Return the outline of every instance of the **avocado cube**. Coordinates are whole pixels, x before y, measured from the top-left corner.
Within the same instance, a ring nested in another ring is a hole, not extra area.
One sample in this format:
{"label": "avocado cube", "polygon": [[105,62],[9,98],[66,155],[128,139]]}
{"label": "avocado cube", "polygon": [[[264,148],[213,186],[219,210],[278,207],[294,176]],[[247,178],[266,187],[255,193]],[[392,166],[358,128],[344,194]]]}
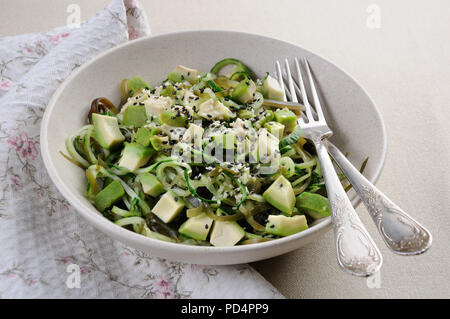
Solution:
{"label": "avocado cube", "polygon": [[287,132],[292,132],[295,128],[297,124],[297,116],[291,111],[286,108],[281,109],[275,112],[275,120],[280,123],[284,125]]}
{"label": "avocado cube", "polygon": [[146,147],[150,145],[150,139],[152,135],[151,131],[149,128],[145,127],[140,127],[137,132],[135,138],[136,142],[143,146],[147,146]]}
{"label": "avocado cube", "polygon": [[238,112],[238,114],[239,118],[244,119],[250,119],[254,117],[255,115],[255,114],[253,109],[249,109],[245,108],[246,109],[240,109]]}
{"label": "avocado cube", "polygon": [[318,219],[330,216],[331,215],[329,201],[327,198],[319,194],[312,193],[308,192],[304,192],[297,196],[296,204],[296,208],[305,210],[307,214],[308,214],[315,219]]}
{"label": "avocado cube", "polygon": [[272,184],[262,195],[265,200],[270,204],[281,211],[286,215],[290,216],[292,214],[296,201],[294,192],[292,188],[291,184],[284,176],[280,175]]}
{"label": "avocado cube", "polygon": [[173,105],[174,101],[175,100],[170,97],[156,96],[150,96],[149,98],[144,100],[143,102],[145,105],[147,116],[147,118],[152,118],[154,117],[159,118],[162,112],[167,109],[171,107]]}
{"label": "avocado cube", "polygon": [[256,91],[256,86],[254,82],[250,79],[243,79],[235,88],[231,96],[232,100],[243,104],[253,99],[253,96]]}
{"label": "avocado cube", "polygon": [[113,205],[125,195],[124,189],[120,182],[115,180],[109,184],[94,197],[94,203],[97,209],[101,212],[105,211],[108,208]]}
{"label": "avocado cube", "polygon": [[237,222],[227,222],[215,221],[212,230],[210,237],[210,243],[215,246],[225,247],[229,246],[233,246],[239,242],[245,235],[245,231],[242,228]]}
{"label": "avocado cube", "polygon": [[168,75],[168,79],[173,82],[181,82],[188,81],[191,83],[196,83],[198,80],[199,71],[195,69],[193,69],[180,65],[179,65]]}
{"label": "avocado cube", "polygon": [[153,197],[157,197],[158,196],[165,191],[165,190],[163,186],[155,175],[148,173],[143,173],[138,176],[138,180],[139,180],[142,186],[143,190],[144,193]]}
{"label": "avocado cube", "polygon": [[122,153],[121,158],[118,163],[118,166],[123,167],[127,169],[131,172],[133,172],[140,167],[146,164],[152,155],[154,154],[155,150],[149,147],[146,147],[138,143],[129,143],[125,142],[125,147]]}
{"label": "avocado cube", "polygon": [[265,98],[279,101],[283,101],[284,99],[284,93],[279,84],[277,80],[269,75],[265,80],[263,84],[263,94]]}
{"label": "avocado cube", "polygon": [[142,126],[147,123],[147,115],[145,105],[129,105],[125,110],[123,116],[123,124],[127,126],[141,127]]}
{"label": "avocado cube", "polygon": [[165,85],[165,87],[161,90],[160,95],[161,96],[168,97],[166,96],[176,95],[176,90],[173,85],[169,84],[170,85]]}
{"label": "avocado cube", "polygon": [[118,122],[116,117],[103,115],[96,113],[92,114],[92,118],[94,129],[94,137],[97,142],[104,148],[109,149],[114,147],[122,143],[125,139],[119,128]]}
{"label": "avocado cube", "polygon": [[273,121],[266,123],[264,126],[269,132],[280,140],[283,136],[284,131],[285,127],[283,124]]}
{"label": "avocado cube", "polygon": [[166,124],[170,126],[180,127],[184,127],[188,122],[188,119],[186,115],[180,114],[173,110],[168,109],[162,112],[160,116],[161,121]]}
{"label": "avocado cube", "polygon": [[194,239],[201,240],[206,240],[212,225],[213,221],[212,219],[208,217],[205,213],[190,218],[181,225],[178,230],[179,233]]}
{"label": "avocado cube", "polygon": [[129,96],[131,96],[135,94],[138,91],[143,88],[150,90],[152,89],[148,83],[140,77],[138,76],[135,77],[127,81],[126,86],[127,87]]}
{"label": "avocado cube", "polygon": [[268,215],[268,221],[265,227],[265,231],[270,234],[281,236],[288,236],[299,232],[308,229],[307,221],[305,215],[298,215],[289,217],[282,215]]}
{"label": "avocado cube", "polygon": [[172,222],[180,213],[184,209],[185,203],[183,199],[172,191],[169,190],[163,195],[152,209],[152,212],[162,220],[163,222],[168,223]]}

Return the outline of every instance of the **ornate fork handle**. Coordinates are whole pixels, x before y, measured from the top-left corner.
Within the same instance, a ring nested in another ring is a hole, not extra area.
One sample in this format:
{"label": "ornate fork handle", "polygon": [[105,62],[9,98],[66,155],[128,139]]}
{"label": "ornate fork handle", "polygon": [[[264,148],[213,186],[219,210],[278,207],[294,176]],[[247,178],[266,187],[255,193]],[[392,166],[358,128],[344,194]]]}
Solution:
{"label": "ornate fork handle", "polygon": [[316,141],[315,144],[318,156],[321,164],[331,208],[338,263],[343,270],[358,276],[369,276],[379,270],[382,264],[382,258],[378,249],[360,220],[345,192],[333,166],[326,147],[322,141]]}
{"label": "ornate fork handle", "polygon": [[336,146],[325,140],[329,153],[334,159],[342,170],[353,187],[367,208],[381,235],[385,243],[393,252],[403,255],[414,255],[423,253],[431,246],[432,238],[430,232],[396,205],[385,195],[380,191],[355,168],[339,150]]}

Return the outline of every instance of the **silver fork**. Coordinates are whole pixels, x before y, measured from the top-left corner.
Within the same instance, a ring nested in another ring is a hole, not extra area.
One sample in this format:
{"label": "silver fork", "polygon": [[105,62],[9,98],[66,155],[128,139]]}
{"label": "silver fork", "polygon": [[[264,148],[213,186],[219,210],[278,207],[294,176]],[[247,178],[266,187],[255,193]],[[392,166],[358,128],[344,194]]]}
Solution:
{"label": "silver fork", "polygon": [[[395,253],[401,255],[417,255],[425,252],[431,247],[432,241],[432,235],[426,228],[406,213],[370,182],[355,168],[341,151],[333,144],[327,140],[323,140],[330,154],[344,173],[363,202],[376,225],[378,230],[386,245]],[[308,76],[312,85],[313,94],[317,96],[308,63],[305,59]],[[289,76],[292,85],[297,93],[302,91],[297,83]],[[318,98],[315,107],[317,109],[321,108]],[[312,113],[317,115],[312,107],[311,109]],[[280,74],[278,71],[278,78],[281,79]],[[285,90],[290,95],[290,91]],[[280,84],[284,87],[284,83]]]}
{"label": "silver fork", "polygon": [[[382,256],[373,240],[360,220],[349,199],[334,168],[325,143],[326,139],[331,136],[332,132],[326,123],[310,71],[308,63],[305,58],[306,68],[318,119],[314,118],[312,109],[306,94],[300,64],[296,57],[295,65],[298,76],[298,81],[305,111],[299,120],[303,136],[314,143],[323,173],[331,210],[338,264],[345,271],[357,276],[370,276],[379,270],[382,264]],[[286,59],[284,64],[287,77],[288,89],[284,86],[280,63],[276,60],[276,68],[280,85],[284,92],[289,94],[291,102],[298,102],[288,60]]]}

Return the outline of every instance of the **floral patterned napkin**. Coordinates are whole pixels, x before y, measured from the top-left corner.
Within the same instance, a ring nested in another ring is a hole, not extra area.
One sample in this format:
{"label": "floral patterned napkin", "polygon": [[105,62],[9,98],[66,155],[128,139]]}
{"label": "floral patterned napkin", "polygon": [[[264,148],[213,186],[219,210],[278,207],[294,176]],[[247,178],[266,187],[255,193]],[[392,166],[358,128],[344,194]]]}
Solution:
{"label": "floral patterned napkin", "polygon": [[0,137],[0,297],[5,298],[279,298],[283,297],[267,281],[248,265],[230,266],[207,266],[186,264],[157,258],[128,247],[99,232],[81,218],[55,188],[48,177],[40,157],[39,136],[41,118],[49,99],[62,81],[76,68],[99,53],[126,41],[148,35],[150,31],[145,14],[139,4],[132,0],[114,0],[94,17],[77,28],[62,27],[48,32],[9,37],[0,40]]}

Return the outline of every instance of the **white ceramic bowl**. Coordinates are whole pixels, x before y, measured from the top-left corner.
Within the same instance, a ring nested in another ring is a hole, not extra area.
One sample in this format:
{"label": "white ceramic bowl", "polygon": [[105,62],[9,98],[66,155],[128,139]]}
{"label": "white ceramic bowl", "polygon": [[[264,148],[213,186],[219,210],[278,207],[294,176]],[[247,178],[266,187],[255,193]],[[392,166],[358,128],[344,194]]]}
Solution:
{"label": "white ceramic bowl", "polygon": [[[386,151],[385,129],[379,112],[373,102],[361,86],[349,75],[328,61],[298,46],[267,37],[242,33],[221,31],[191,31],[150,37],[130,42],[105,52],[81,67],[68,78],[57,91],[46,109],[41,128],[41,146],[43,159],[50,176],[59,190],[84,218],[100,230],[125,244],[156,256],[179,261],[202,264],[235,264],[256,261],[286,253],[316,239],[330,229],[331,221],[329,217],[313,225],[307,230],[294,235],[268,242],[234,247],[201,247],[170,243],[151,239],[117,226],[102,216],[85,197],[86,183],[84,171],[69,162],[60,155],[59,151],[65,151],[64,139],[85,124],[90,102],[97,97],[104,96],[117,103],[119,99],[119,87],[122,79],[140,75],[152,85],[159,84],[175,66],[180,64],[206,71],[223,58],[232,57],[242,60],[252,68],[259,77],[267,71],[274,72],[274,60],[307,56],[320,88],[326,111],[326,118],[334,132],[333,141],[343,150],[350,153],[350,159],[356,164],[360,164],[366,156],[371,157],[364,173],[369,180],[376,181],[382,169]],[[357,204],[354,192],[350,194],[353,203]]]}

